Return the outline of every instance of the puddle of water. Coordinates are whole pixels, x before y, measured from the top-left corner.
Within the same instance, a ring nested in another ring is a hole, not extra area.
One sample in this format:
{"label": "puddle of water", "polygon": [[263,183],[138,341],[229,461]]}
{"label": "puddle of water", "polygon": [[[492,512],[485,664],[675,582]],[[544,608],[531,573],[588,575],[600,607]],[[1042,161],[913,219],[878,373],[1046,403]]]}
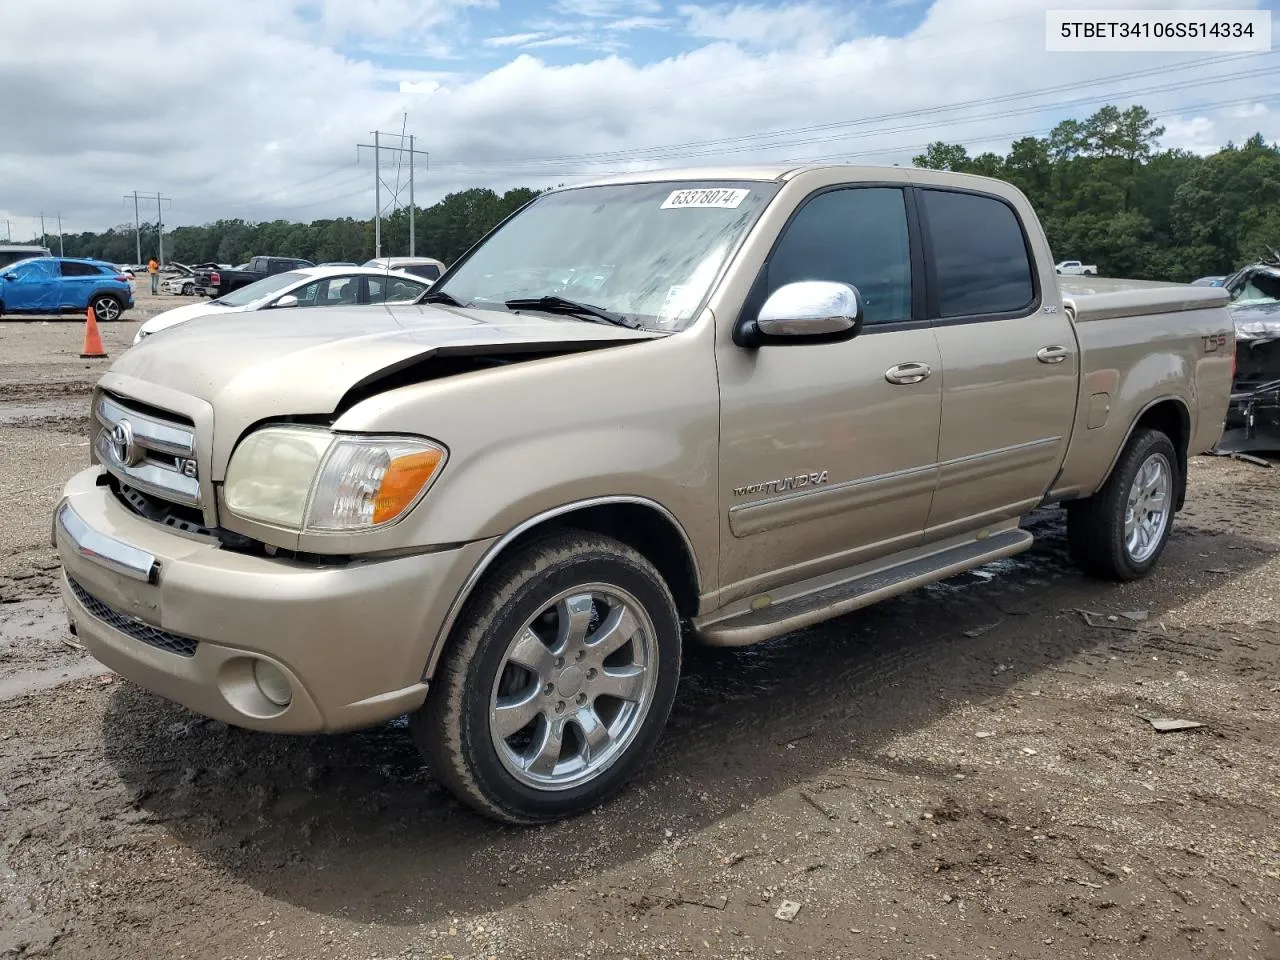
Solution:
{"label": "puddle of water", "polygon": [[88,416],[88,402],[82,397],[45,400],[0,401],[0,425],[13,424],[24,420],[55,417],[60,418],[79,418]]}
{"label": "puddle of water", "polygon": [[0,701],[11,699],[52,688],[65,683],[111,672],[107,667],[87,655],[81,655],[81,658],[71,663],[16,671],[0,678]]}

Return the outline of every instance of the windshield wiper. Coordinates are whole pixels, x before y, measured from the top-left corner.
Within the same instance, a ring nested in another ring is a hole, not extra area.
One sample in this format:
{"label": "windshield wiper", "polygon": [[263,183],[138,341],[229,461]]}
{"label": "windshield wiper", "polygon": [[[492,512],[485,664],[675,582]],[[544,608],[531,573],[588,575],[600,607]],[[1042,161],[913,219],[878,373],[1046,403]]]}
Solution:
{"label": "windshield wiper", "polygon": [[462,307],[465,305],[452,295],[445,291],[441,290],[428,290],[414,303],[441,303],[452,306],[458,307]]}
{"label": "windshield wiper", "polygon": [[505,301],[506,308],[514,310],[524,309],[575,315],[633,329],[643,329],[641,324],[624,316],[590,304],[575,301],[557,296],[546,296],[534,298],[516,298]]}

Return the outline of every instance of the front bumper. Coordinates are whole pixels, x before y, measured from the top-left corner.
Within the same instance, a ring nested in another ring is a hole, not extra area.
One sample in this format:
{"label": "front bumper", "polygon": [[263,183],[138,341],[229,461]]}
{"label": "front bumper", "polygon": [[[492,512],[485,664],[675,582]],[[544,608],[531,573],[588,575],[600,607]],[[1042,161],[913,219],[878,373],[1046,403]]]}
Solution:
{"label": "front bumper", "polygon": [[[184,535],[135,515],[99,479],[102,471],[93,467],[71,478],[54,518],[54,540],[63,563],[62,596],[79,639],[97,660],[140,685],[200,713],[239,726],[276,732],[305,733],[351,729],[376,724],[420,707],[427,693],[423,673],[451,602],[491,541],[480,541],[455,549],[386,559],[357,561],[328,567],[232,552],[207,539]],[[287,678],[292,697],[284,707],[270,700],[255,677],[255,661],[267,661]]]}

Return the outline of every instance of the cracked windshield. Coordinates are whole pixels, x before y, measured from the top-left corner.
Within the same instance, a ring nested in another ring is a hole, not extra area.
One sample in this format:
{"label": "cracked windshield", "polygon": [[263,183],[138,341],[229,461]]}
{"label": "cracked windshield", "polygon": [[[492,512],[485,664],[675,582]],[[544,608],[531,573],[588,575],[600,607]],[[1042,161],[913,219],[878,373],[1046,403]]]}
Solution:
{"label": "cracked windshield", "polygon": [[776,191],[776,183],[723,181],[702,183],[678,182],[587,187],[556,193],[540,199],[505,225],[438,287],[465,305],[506,309],[506,300],[560,297],[607,310],[653,331],[676,332],[690,323],[721,268]]}

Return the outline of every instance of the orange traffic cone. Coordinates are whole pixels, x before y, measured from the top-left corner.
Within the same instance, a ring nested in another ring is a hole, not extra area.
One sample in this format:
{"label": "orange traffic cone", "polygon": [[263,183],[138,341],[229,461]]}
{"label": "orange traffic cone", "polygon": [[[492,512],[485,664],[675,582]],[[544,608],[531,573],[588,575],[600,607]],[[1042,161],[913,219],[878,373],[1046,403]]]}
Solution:
{"label": "orange traffic cone", "polygon": [[86,322],[83,347],[80,358],[106,358],[108,355],[105,350],[98,330],[95,313],[90,305],[86,311]]}

